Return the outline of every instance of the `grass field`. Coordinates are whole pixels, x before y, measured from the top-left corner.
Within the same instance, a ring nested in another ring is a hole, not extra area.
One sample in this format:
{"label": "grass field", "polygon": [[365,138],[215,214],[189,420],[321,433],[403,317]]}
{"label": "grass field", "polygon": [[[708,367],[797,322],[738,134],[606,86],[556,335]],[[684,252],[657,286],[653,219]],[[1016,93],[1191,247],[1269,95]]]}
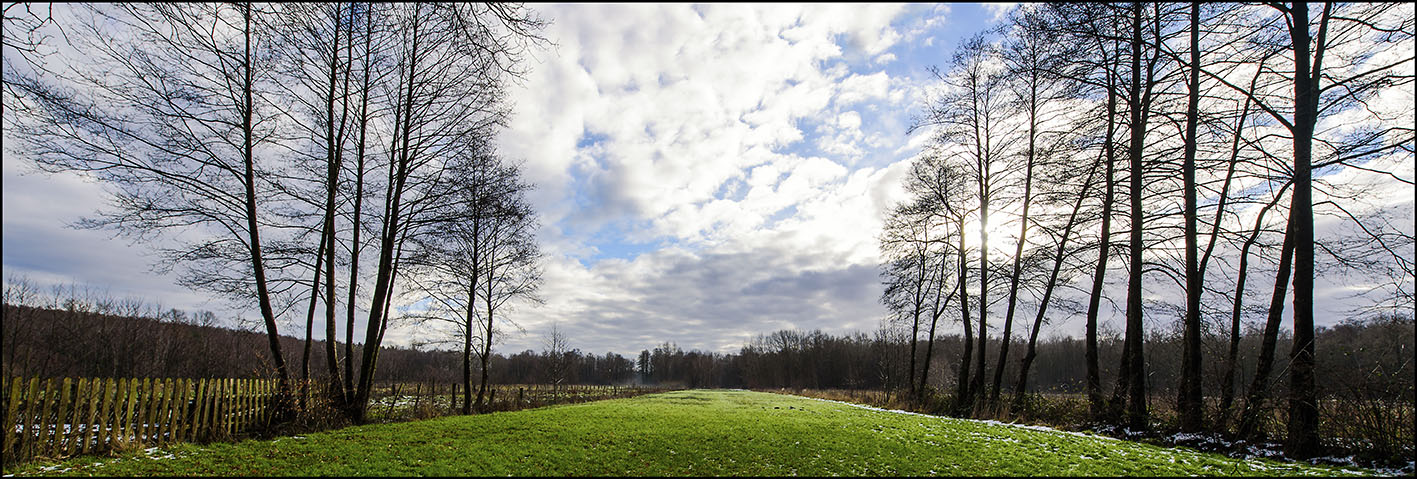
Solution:
{"label": "grass field", "polygon": [[228,444],[180,445],[113,458],[86,457],[55,464],[25,465],[19,474],[108,475],[375,475],[384,476],[439,475],[981,475],[1368,475],[1372,471],[1331,468],[1256,459],[1247,460],[1069,433],[867,409],[840,403],[750,391],[692,390],[520,411],[355,427],[304,436]]}

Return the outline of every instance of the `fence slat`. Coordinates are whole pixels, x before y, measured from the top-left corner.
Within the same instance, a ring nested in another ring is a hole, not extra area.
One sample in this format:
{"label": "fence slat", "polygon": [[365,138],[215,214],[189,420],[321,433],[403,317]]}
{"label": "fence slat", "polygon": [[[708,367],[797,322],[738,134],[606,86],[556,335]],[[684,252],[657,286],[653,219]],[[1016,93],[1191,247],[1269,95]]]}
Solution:
{"label": "fence slat", "polygon": [[193,419],[190,429],[190,439],[197,441],[204,439],[206,429],[204,428],[206,416],[209,413],[206,405],[209,394],[208,390],[207,392],[209,380],[204,378],[198,381],[195,400],[193,404],[194,409],[193,414]]}
{"label": "fence slat", "polygon": [[215,439],[218,435],[219,416],[221,412],[219,408],[221,404],[220,397],[224,390],[224,380],[213,379],[209,381],[208,401],[206,417],[204,421],[204,425],[207,429],[207,440]]}
{"label": "fence slat", "polygon": [[80,378],[76,386],[73,398],[72,415],[69,421],[70,427],[69,439],[66,443],[64,452],[65,456],[80,452],[80,441],[84,440],[88,427],[84,421],[87,417],[87,404],[91,393],[90,389],[92,381],[88,378]]}
{"label": "fence slat", "polygon": [[18,405],[22,402],[23,396],[23,379],[19,377],[15,377],[8,384],[9,395],[7,401],[3,425],[4,429],[4,433],[2,447],[0,454],[11,455],[18,435],[16,430],[18,425],[17,421],[18,409]]}
{"label": "fence slat", "polygon": [[90,383],[90,390],[88,396],[88,405],[84,421],[85,429],[81,437],[82,442],[79,446],[78,452],[81,454],[88,454],[91,448],[91,444],[95,435],[95,418],[99,399],[103,390],[103,380],[100,378],[95,378]]}
{"label": "fence slat", "polygon": [[118,393],[118,386],[117,381],[113,378],[107,378],[105,382],[102,392],[100,411],[97,423],[95,452],[109,449],[110,438],[112,437],[113,422],[111,413]]}
{"label": "fence slat", "polygon": [[41,384],[37,376],[30,380],[26,394],[26,400],[20,416],[24,426],[23,432],[19,437],[19,456],[25,458],[32,457],[35,438],[37,434],[36,426],[38,419],[39,402],[41,397],[39,391]]}
{"label": "fence slat", "polygon": [[60,394],[60,403],[55,415],[54,433],[50,449],[50,456],[59,456],[66,455],[67,445],[72,427],[70,419],[72,410],[71,400],[72,396],[72,378],[63,378]]}
{"label": "fence slat", "polygon": [[162,378],[154,382],[155,389],[160,392],[160,401],[153,419],[153,444],[163,444],[167,442],[166,435],[166,431],[170,426],[170,409],[172,402],[171,397],[173,393],[173,388],[172,379],[168,378]]}
{"label": "fence slat", "polygon": [[233,409],[234,413],[231,430],[231,434],[236,435],[241,431],[244,421],[246,389],[246,381],[238,378],[235,382],[233,398]]}
{"label": "fence slat", "polygon": [[135,428],[137,427],[137,403],[137,388],[140,384],[136,377],[128,378],[128,407],[123,408],[123,441],[137,441],[137,433]]}
{"label": "fence slat", "polygon": [[165,420],[163,442],[168,443],[174,442],[176,435],[175,429],[181,418],[177,411],[181,394],[180,389],[181,379],[168,379],[169,384],[167,390],[170,397],[166,407],[167,411],[164,415]]}
{"label": "fence slat", "polygon": [[207,428],[207,435],[206,440],[210,440],[216,437],[217,433],[217,418],[220,411],[218,407],[220,403],[219,399],[222,388],[222,380],[213,379],[209,381],[208,402],[206,416],[203,426]]}
{"label": "fence slat", "polygon": [[142,414],[140,421],[141,421],[140,434],[137,440],[141,443],[146,445],[151,443],[152,423],[158,401],[156,396],[159,389],[151,378],[144,378],[142,385],[144,392],[140,405],[139,410]]}
{"label": "fence slat", "polygon": [[219,432],[226,436],[230,436],[230,416],[232,409],[231,398],[234,388],[234,379],[226,379],[221,381],[222,385],[220,389],[221,393],[219,397],[220,405],[217,409],[218,415]]}
{"label": "fence slat", "polygon": [[230,402],[229,397],[232,391],[233,380],[229,379],[220,380],[217,411],[217,431],[229,437],[230,431],[229,427],[230,423],[229,417],[230,411]]}
{"label": "fence slat", "polygon": [[172,411],[173,401],[172,397],[175,393],[175,387],[174,380],[170,378],[164,378],[162,381],[162,402],[159,407],[157,416],[155,419],[156,424],[155,443],[160,444],[164,444],[170,442],[169,438],[172,425]]}
{"label": "fence slat", "polygon": [[266,380],[258,380],[258,386],[260,390],[260,396],[258,402],[258,408],[257,419],[261,427],[270,427],[270,422],[268,416],[270,397],[270,383]]}
{"label": "fence slat", "polygon": [[242,383],[240,388],[241,394],[239,421],[237,427],[238,433],[246,429],[249,423],[250,414],[251,384],[251,380],[247,379],[239,381]]}
{"label": "fence slat", "polygon": [[233,406],[234,414],[230,433],[233,437],[239,434],[242,426],[244,411],[245,381],[240,379],[235,379],[234,382]]}
{"label": "fence slat", "polygon": [[187,420],[187,414],[188,400],[190,396],[190,379],[183,378],[177,381],[177,396],[174,398],[177,402],[174,415],[172,433],[172,441],[177,442],[183,441],[183,434]]}
{"label": "fence slat", "polygon": [[47,453],[52,424],[51,417],[51,412],[57,399],[54,393],[54,388],[53,379],[47,379],[41,392],[40,428],[37,432],[39,433],[35,440],[34,455],[42,455]]}
{"label": "fence slat", "polygon": [[128,417],[131,419],[129,432],[130,440],[136,443],[140,443],[144,440],[145,433],[144,429],[146,424],[143,415],[147,411],[148,397],[150,389],[149,378],[134,378],[131,387],[132,398],[130,403],[131,407]]}

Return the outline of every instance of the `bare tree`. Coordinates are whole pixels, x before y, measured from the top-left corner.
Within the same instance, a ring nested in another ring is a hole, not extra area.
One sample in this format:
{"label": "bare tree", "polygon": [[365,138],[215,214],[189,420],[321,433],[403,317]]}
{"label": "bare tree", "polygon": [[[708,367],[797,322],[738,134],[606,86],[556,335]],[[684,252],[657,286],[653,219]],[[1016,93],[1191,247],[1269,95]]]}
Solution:
{"label": "bare tree", "polygon": [[916,202],[896,206],[886,220],[881,239],[881,247],[888,260],[882,267],[885,287],[881,300],[896,318],[909,318],[911,335],[908,365],[908,390],[913,396],[918,389],[915,377],[918,340],[922,314],[926,305],[928,293],[929,253],[930,232],[928,207]]}
{"label": "bare tree", "polygon": [[[1315,274],[1315,206],[1328,206],[1340,211],[1340,215],[1361,225],[1362,221],[1349,214],[1336,200],[1314,201],[1315,170],[1338,165],[1384,175],[1412,185],[1414,180],[1400,176],[1405,173],[1374,168],[1366,163],[1394,151],[1411,151],[1412,125],[1382,114],[1366,102],[1389,87],[1412,84],[1411,55],[1386,56],[1381,54],[1413,40],[1411,12],[1395,4],[1341,5],[1326,3],[1319,12],[1310,12],[1308,3],[1274,4],[1269,15],[1250,10],[1254,27],[1244,51],[1238,51],[1230,69],[1204,73],[1234,91],[1250,99],[1284,129],[1292,140],[1292,193],[1285,251],[1293,247],[1294,345],[1290,355],[1289,428],[1285,453],[1297,457],[1311,457],[1319,452],[1317,386],[1314,380],[1313,282]],[[1247,63],[1262,69],[1267,80],[1249,89],[1228,80],[1225,75],[1236,66]],[[1345,126],[1319,128],[1321,118],[1353,111],[1369,122],[1354,132]],[[1382,235],[1366,229],[1369,239],[1388,255],[1399,256]],[[1292,58],[1292,70],[1270,69],[1264,60],[1273,57]],[[1325,250],[1342,263],[1344,254]],[[1282,296],[1282,280],[1274,296]],[[1287,273],[1288,264],[1281,264],[1281,271]],[[1242,417],[1242,430],[1248,418]]]}
{"label": "bare tree", "polygon": [[1023,158],[1021,209],[1018,220],[1019,232],[1016,238],[1008,289],[1008,296],[999,353],[989,394],[989,403],[997,404],[1012,336],[1013,321],[1019,301],[1029,235],[1036,221],[1030,217],[1030,208],[1037,200],[1035,193],[1035,171],[1044,160],[1041,143],[1047,141],[1045,127],[1063,113],[1055,104],[1071,95],[1064,82],[1051,73],[1060,68],[1062,48],[1054,40],[1054,33],[1044,12],[1039,8],[1026,7],[1013,13],[1000,57],[1005,66],[1005,75],[1013,90],[1015,108],[1025,116],[1026,145],[1021,153]]}
{"label": "bare tree", "polygon": [[919,123],[938,127],[942,144],[954,146],[944,149],[951,161],[957,161],[969,171],[976,188],[975,202],[978,206],[978,227],[980,234],[978,317],[978,347],[974,361],[976,365],[969,387],[977,395],[983,393],[986,362],[989,292],[989,211],[990,205],[998,201],[999,188],[1008,172],[1002,168],[1008,146],[1005,130],[1007,94],[994,48],[979,35],[963,43],[952,60],[951,70],[946,74],[935,71],[935,75],[950,89],[941,100],[931,104],[925,118]]}
{"label": "bare tree", "polygon": [[547,376],[553,387],[553,392],[558,391],[561,385],[566,379],[569,367],[565,358],[568,351],[568,341],[557,323],[553,322],[552,327],[544,339],[545,353],[548,357],[547,368]]}
{"label": "bare tree", "polygon": [[1190,59],[1187,65],[1189,80],[1185,119],[1184,156],[1182,170],[1184,202],[1184,239],[1186,302],[1186,314],[1184,320],[1182,371],[1177,403],[1180,416],[1180,426],[1183,431],[1196,432],[1202,428],[1203,414],[1203,403],[1201,382],[1202,366],[1201,335],[1201,298],[1204,281],[1199,265],[1197,222],[1199,208],[1197,203],[1196,156],[1199,141],[1197,135],[1199,121],[1200,83],[1200,4],[1192,3],[1189,14]]}
{"label": "bare tree", "polygon": [[394,69],[394,84],[386,90],[393,113],[378,248],[379,254],[365,335],[364,352],[351,413],[361,421],[368,401],[380,343],[388,326],[389,312],[406,239],[439,222],[437,214],[452,178],[448,178],[443,164],[468,138],[488,137],[491,129],[503,123],[506,111],[500,102],[504,80],[521,72],[518,62],[528,41],[537,40],[533,33],[545,23],[519,7],[460,4],[417,4],[396,5],[384,11],[397,35],[390,45],[390,56]]}
{"label": "bare tree", "polygon": [[261,90],[271,75],[262,62],[269,44],[257,35],[263,13],[247,5],[157,5],[85,6],[86,19],[69,38],[91,61],[75,61],[48,78],[9,82],[21,94],[13,130],[39,168],[51,172],[78,172],[113,186],[114,207],[80,223],[85,227],[112,229],[140,240],[151,240],[159,233],[182,231],[154,244],[169,266],[184,265],[180,283],[258,304],[269,347],[285,398],[290,396],[289,376],[279,342],[274,297],[293,284],[276,277],[286,258],[269,258],[263,249],[263,234],[275,229],[266,223],[262,208],[271,189],[262,166],[271,137],[270,110],[263,102]]}
{"label": "bare tree", "polygon": [[[1037,346],[1038,336],[1056,287],[1059,285],[1060,275],[1067,260],[1077,249],[1070,250],[1067,245],[1072,237],[1074,228],[1085,219],[1084,202],[1090,198],[1089,192],[1096,182],[1099,167],[1110,162],[1104,158],[1106,151],[1099,151],[1099,156],[1090,166],[1087,174],[1074,198],[1061,232],[1053,233],[1054,228],[1047,228],[1050,235],[1055,237],[1056,249],[1052,256],[1053,264],[1043,291],[1028,339],[1026,353],[1020,360],[1018,377],[1014,387],[1012,406],[1015,410],[1021,408],[1026,389],[1030,368],[1037,355]],[[1066,192],[1061,196],[1066,199]]]}

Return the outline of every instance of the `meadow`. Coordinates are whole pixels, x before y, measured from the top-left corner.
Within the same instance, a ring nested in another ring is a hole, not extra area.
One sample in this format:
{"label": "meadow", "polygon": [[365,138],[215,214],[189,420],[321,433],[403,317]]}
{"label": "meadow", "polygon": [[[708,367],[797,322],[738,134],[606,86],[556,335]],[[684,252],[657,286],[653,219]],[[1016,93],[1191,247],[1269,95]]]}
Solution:
{"label": "meadow", "polygon": [[138,450],[115,457],[80,457],[57,463],[37,462],[9,472],[19,475],[247,475],[472,476],[773,475],[965,475],[1236,475],[1372,475],[1373,471],[1253,458],[1238,459],[1181,448],[1170,448],[1068,432],[880,410],[844,403],[769,393],[735,390],[692,390],[508,412],[353,427],[305,435],[234,443],[184,444]]}

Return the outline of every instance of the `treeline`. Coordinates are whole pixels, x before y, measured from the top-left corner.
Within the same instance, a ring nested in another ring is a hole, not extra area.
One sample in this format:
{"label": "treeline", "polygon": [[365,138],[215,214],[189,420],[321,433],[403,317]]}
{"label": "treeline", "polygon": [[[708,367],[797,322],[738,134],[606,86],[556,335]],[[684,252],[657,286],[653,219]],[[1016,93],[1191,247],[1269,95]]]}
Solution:
{"label": "treeline", "polygon": [[[265,358],[265,337],[261,333],[223,327],[212,312],[189,314],[179,310],[154,311],[135,302],[69,302],[64,310],[6,303],[0,330],[4,338],[3,373],[8,376],[99,377],[271,378],[275,371]],[[612,352],[601,355],[572,349],[557,355],[545,350],[492,355],[488,372],[492,384],[554,384],[559,369],[561,384],[618,385],[637,384],[681,387],[904,390],[910,345],[879,331],[874,335],[859,333],[837,336],[815,331],[781,330],[755,339],[735,353],[686,351],[669,342],[629,357]],[[1381,317],[1367,321],[1346,322],[1316,333],[1330,346],[1320,351],[1320,398],[1353,398],[1413,402],[1413,367],[1414,324],[1411,318]],[[383,346],[378,382],[461,382],[462,372],[460,352]],[[1081,338],[1055,337],[1039,341],[1035,392],[1085,394],[1085,367],[1073,359],[1086,349]],[[1180,334],[1153,331],[1147,338],[1150,389],[1158,393],[1174,392],[1180,378],[1176,353],[1183,343]],[[957,379],[943,366],[957,362],[963,354],[961,335],[936,337],[935,372],[927,380],[928,387],[949,391]],[[1252,379],[1264,332],[1250,329],[1242,338],[1241,380]],[[1100,341],[1103,359],[1115,359],[1121,356],[1122,340],[1114,336]],[[1207,350],[1225,350],[1228,339],[1217,335],[1206,338]],[[285,336],[280,339],[288,345],[300,345],[301,339]],[[1105,379],[1115,379],[1115,369],[1102,370]],[[1268,387],[1283,387],[1282,377]]]}
{"label": "treeline", "polygon": [[[893,385],[927,402],[939,391],[958,416],[992,417],[1024,407],[1028,392],[1047,387],[1043,369],[1070,368],[1081,379],[1093,420],[1138,431],[1154,430],[1152,411],[1160,401],[1174,406],[1181,432],[1215,432],[1256,440],[1258,425],[1277,407],[1286,411],[1285,451],[1292,457],[1314,457],[1324,450],[1318,425],[1322,394],[1362,370],[1324,363],[1348,361],[1315,323],[1317,279],[1356,278],[1353,316],[1411,316],[1414,278],[1411,203],[1394,205],[1391,196],[1412,194],[1414,135],[1409,102],[1413,85],[1413,9],[1397,3],[1335,4],[1142,3],[1029,3],[1014,10],[1001,26],[961,42],[947,64],[933,70],[937,80],[911,129],[930,135],[902,182],[908,197],[892,209],[882,234],[884,301],[909,345],[904,377]],[[1049,326],[1072,314],[1084,320],[1082,347],[1069,356],[1046,357],[1043,347]],[[1101,336],[1101,329],[1112,316],[1121,321],[1120,353]],[[950,363],[936,361],[943,345],[953,343]],[[943,331],[963,333],[956,342],[939,343]],[[942,372],[949,391],[930,389]],[[1256,339],[1248,325],[1262,323]],[[1336,366],[1346,374],[1322,376]]]}
{"label": "treeline", "polygon": [[[136,301],[99,301],[67,300],[44,307],[5,303],[0,331],[4,338],[0,372],[7,376],[78,377],[245,378],[276,378],[263,333],[227,327],[228,322],[207,311],[192,314],[176,309],[160,310]],[[461,383],[464,375],[460,351],[381,346],[376,382]],[[566,366],[562,382],[566,384],[607,385],[635,384],[639,380],[633,360],[611,352],[600,356],[571,349],[558,356]],[[508,355],[493,353],[489,360],[489,382],[493,384],[552,384],[554,356],[548,352],[526,351]],[[304,340],[290,336],[279,337],[286,351],[299,351]],[[323,341],[314,341],[314,359],[323,361]],[[313,378],[319,382],[329,380],[323,371],[316,371]],[[361,354],[363,345],[355,344],[354,351]]]}

